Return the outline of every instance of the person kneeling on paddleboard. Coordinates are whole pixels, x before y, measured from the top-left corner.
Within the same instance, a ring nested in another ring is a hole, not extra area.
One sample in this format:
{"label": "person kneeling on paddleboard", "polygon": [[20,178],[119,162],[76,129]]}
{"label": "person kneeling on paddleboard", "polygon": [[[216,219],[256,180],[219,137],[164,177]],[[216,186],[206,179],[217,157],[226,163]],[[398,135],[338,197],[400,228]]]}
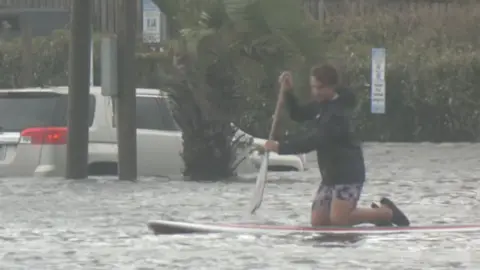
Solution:
{"label": "person kneeling on paddleboard", "polygon": [[271,140],[267,141],[264,146],[265,150],[276,152],[281,155],[285,155],[306,153],[316,150],[319,169],[321,174],[322,180],[312,204],[311,226],[351,226],[363,223],[372,223],[380,226],[385,225],[409,226],[409,220],[389,198],[382,198],[379,206],[372,204],[372,208],[357,208],[357,203],[361,194],[365,179],[365,165],[361,143],[356,138],[350,123],[351,114],[355,104],[355,96],[349,89],[338,87],[338,75],[336,69],[328,64],[311,68],[310,84],[313,101],[303,106],[299,105],[293,93],[293,83],[291,73],[283,72],[279,79],[281,91],[291,118],[296,121],[301,122],[311,120],[313,124],[312,130],[303,137],[279,142]]}

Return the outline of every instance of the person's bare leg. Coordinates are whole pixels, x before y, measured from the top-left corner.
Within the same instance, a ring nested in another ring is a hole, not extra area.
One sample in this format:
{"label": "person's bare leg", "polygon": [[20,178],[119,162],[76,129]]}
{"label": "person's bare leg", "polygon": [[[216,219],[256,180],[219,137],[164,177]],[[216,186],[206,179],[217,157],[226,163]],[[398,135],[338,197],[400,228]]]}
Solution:
{"label": "person's bare leg", "polygon": [[375,223],[390,221],[392,218],[392,210],[386,207],[374,208],[355,208],[356,202],[347,200],[343,200],[338,198],[334,198],[331,204],[330,221],[332,225],[341,226],[351,226],[364,223],[368,223],[377,224]]}
{"label": "person's bare leg", "polygon": [[312,204],[311,215],[311,223],[312,227],[326,226],[330,225],[330,206],[332,198],[332,189],[333,188],[321,185],[318,189]]}
{"label": "person's bare leg", "polygon": [[330,221],[331,225],[342,226],[351,226],[363,223],[372,223],[374,224],[379,222],[392,220],[392,212],[389,208],[383,207],[375,209],[369,208],[357,208],[357,203],[360,197],[361,192],[363,188],[363,183],[359,184],[349,184],[337,185],[332,188],[332,198],[330,210]]}
{"label": "person's bare leg", "polygon": [[377,209],[369,208],[355,208],[356,202],[334,198],[331,205],[330,221],[332,225],[341,226],[351,226],[364,223],[370,223],[374,224],[380,222],[390,221],[392,218],[392,212],[389,208],[385,207],[375,208]]}
{"label": "person's bare leg", "polygon": [[327,206],[321,206],[315,209],[312,209],[311,216],[311,226],[314,227],[326,226],[330,225],[329,207]]}
{"label": "person's bare leg", "polygon": [[376,208],[357,208],[353,210],[350,214],[349,219],[349,224],[353,226],[354,225],[365,223],[369,223],[376,224],[384,222],[390,222],[392,219],[392,210],[386,207],[382,207]]}
{"label": "person's bare leg", "polygon": [[[376,226],[381,227],[390,227],[394,225],[390,219],[389,221],[379,222],[375,223]],[[373,208],[379,208],[378,204],[377,204],[373,202],[372,202],[370,207]],[[392,212],[392,221],[393,219],[393,215],[394,217],[393,213],[393,209]],[[384,207],[386,206],[382,205],[380,206]]]}

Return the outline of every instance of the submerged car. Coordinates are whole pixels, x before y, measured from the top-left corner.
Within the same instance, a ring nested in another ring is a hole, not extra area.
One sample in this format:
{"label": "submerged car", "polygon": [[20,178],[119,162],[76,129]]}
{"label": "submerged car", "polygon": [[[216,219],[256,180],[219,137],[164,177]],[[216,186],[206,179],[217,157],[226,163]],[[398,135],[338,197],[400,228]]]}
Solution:
{"label": "submerged car", "polygon": [[[68,87],[51,87],[49,88],[35,88],[0,90],[0,177],[26,177],[30,176],[43,177],[65,176],[66,160],[68,93]],[[137,134],[137,159],[139,176],[162,176],[181,175],[184,166],[180,154],[182,147],[181,131],[176,124],[168,106],[168,98],[162,91],[154,89],[136,89],[137,110],[136,114]],[[117,135],[112,98],[101,95],[101,87],[91,87],[89,98],[89,138],[88,161],[89,175],[117,175]],[[305,169],[303,156],[290,155],[286,156],[272,155],[270,159],[270,170],[290,170],[301,171]],[[238,168],[239,173],[255,172],[260,165],[261,157],[246,146],[241,152],[246,155]],[[253,138],[253,144],[262,144],[262,139]]]}

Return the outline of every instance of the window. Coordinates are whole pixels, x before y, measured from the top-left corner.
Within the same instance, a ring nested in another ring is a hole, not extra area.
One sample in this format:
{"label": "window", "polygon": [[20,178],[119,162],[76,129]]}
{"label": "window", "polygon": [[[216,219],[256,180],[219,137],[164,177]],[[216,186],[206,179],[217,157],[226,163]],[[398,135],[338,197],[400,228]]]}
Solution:
{"label": "window", "polygon": [[0,14],[0,31],[6,30],[13,31],[20,31],[20,16],[15,14]]}
{"label": "window", "polygon": [[136,101],[137,113],[136,122],[138,130],[139,129],[161,130],[164,131],[180,131],[168,107],[167,101],[163,98],[155,97],[148,97],[144,96],[142,97],[137,97]]}
{"label": "window", "polygon": [[[19,132],[30,127],[39,127],[56,126],[63,127],[67,126],[68,96],[49,93],[33,92],[9,92],[7,93],[0,93],[0,127],[2,132]],[[89,127],[93,124],[94,113],[95,109],[95,98],[90,94]]]}

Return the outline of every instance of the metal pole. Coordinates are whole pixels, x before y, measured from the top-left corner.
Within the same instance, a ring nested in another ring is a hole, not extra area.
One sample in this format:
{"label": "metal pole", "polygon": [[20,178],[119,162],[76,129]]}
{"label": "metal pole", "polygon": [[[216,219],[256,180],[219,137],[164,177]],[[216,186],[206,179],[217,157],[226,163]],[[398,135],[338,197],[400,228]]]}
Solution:
{"label": "metal pole", "polygon": [[[90,86],[94,87],[94,43],[93,36],[91,36],[90,45]],[[93,24],[91,27],[91,33],[93,33]]]}
{"label": "metal pole", "polygon": [[325,17],[325,4],[324,0],[320,0],[319,2],[318,9],[318,20],[322,23],[324,23],[326,18]]}
{"label": "metal pole", "polygon": [[68,119],[67,167],[66,170],[66,178],[73,179],[83,179],[88,177],[88,142],[89,116],[90,52],[91,28],[90,20],[91,16],[91,0],[74,0],[71,21],[71,33],[69,71]]}
{"label": "metal pole", "polygon": [[136,1],[126,0],[117,0],[117,24],[118,46],[117,50],[118,78],[117,118],[118,158],[119,180],[136,180],[137,176],[137,157],[136,134],[136,120],[135,59],[136,27],[137,22],[136,18],[137,14]]}

